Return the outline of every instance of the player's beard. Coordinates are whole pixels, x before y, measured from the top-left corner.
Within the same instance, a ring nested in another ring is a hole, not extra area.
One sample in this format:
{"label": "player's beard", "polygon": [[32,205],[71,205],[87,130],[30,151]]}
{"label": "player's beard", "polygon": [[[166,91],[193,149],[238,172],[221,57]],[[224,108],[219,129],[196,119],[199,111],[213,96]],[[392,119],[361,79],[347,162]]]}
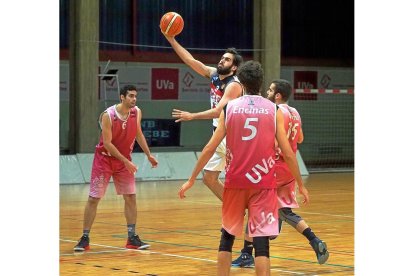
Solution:
{"label": "player's beard", "polygon": [[275,94],[274,94],[270,96],[267,96],[267,99],[274,103],[275,103]]}
{"label": "player's beard", "polygon": [[231,73],[231,67],[233,66],[225,67],[224,66],[220,68],[217,65],[217,73],[220,75],[227,75]]}

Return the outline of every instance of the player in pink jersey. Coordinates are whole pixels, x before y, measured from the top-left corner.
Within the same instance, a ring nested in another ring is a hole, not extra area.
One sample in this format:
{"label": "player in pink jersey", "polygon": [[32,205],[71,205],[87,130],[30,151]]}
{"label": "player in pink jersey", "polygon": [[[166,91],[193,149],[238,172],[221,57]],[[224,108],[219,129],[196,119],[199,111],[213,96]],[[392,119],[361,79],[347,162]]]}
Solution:
{"label": "player in pink jersey", "polygon": [[135,232],[135,228],[137,215],[136,196],[135,179],[134,175],[138,169],[136,165],[132,162],[131,155],[135,141],[136,140],[146,155],[153,168],[157,166],[158,162],[154,156],[152,156],[141,128],[141,122],[142,114],[140,109],[136,105],[137,90],[135,86],[127,85],[120,90],[120,103],[106,109],[100,116],[102,131],[98,145],[96,146],[92,168],[90,186],[90,190],[84,213],[83,234],[78,243],[74,248],[75,251],[84,251],[89,249],[89,233],[96,215],[97,207],[107,188],[111,177],[113,178],[114,184],[118,195],[123,195],[125,206],[124,211],[127,224],[128,236],[126,247],[134,249],[144,249],[149,247],[150,245],[143,242]]}
{"label": "player in pink jersey", "polygon": [[[216,129],[221,111],[228,101],[236,98],[242,96],[242,88],[235,75],[238,67],[242,62],[242,56],[233,48],[227,49],[222,56],[216,67],[207,66],[200,61],[195,59],[190,53],[177,42],[173,36],[169,36],[164,34],[178,56],[191,68],[200,75],[210,79],[210,98],[211,108],[204,111],[193,113],[177,109],[173,109],[172,116],[178,122],[203,119],[213,119],[213,131]],[[204,168],[203,182],[221,201],[223,196],[223,184],[219,178],[220,173],[224,170],[225,166],[226,144],[225,138],[218,146],[215,153],[211,158]]]}
{"label": "player in pink jersey", "polygon": [[[284,160],[283,154],[279,148],[277,148],[276,161],[276,173],[277,189],[279,212],[279,230],[281,230],[282,222],[285,221],[306,237],[316,254],[319,265],[325,263],[329,257],[329,253],[327,249],[326,243],[320,240],[302,218],[298,215],[292,212],[292,208],[298,208],[299,206],[296,197],[296,188],[295,179]],[[289,106],[287,102],[291,94],[292,89],[290,83],[285,80],[280,79],[272,82],[267,92],[267,98],[276,104],[283,113],[284,117],[284,125],[290,145],[294,153],[296,153],[298,143],[302,143],[304,138],[302,128],[301,118],[298,112],[295,108]],[[244,247],[240,256],[232,262],[232,266],[241,267],[252,266],[253,262],[252,251],[252,239],[245,235]],[[307,190],[304,186],[299,186],[299,191],[303,194],[308,194]]]}
{"label": "player in pink jersey", "polygon": [[260,96],[261,85],[263,78],[263,70],[259,62],[249,61],[240,66],[237,74],[244,88],[245,95],[229,102],[221,113],[217,129],[208,143],[204,148],[193,170],[191,177],[183,184],[178,193],[180,198],[185,198],[185,192],[193,186],[197,176],[213,154],[218,144],[226,137],[227,142],[226,161],[226,178],[224,186],[222,212],[222,234],[220,242],[218,257],[218,275],[229,275],[231,264],[231,254],[235,236],[242,234],[245,211],[248,209],[248,225],[249,233],[253,238],[253,245],[255,249],[256,275],[270,275],[269,244],[270,237],[278,235],[278,220],[275,169],[275,135],[285,159],[297,181],[303,185],[295,155],[288,142],[284,128],[283,114],[280,110],[276,112],[276,106],[270,101]]}

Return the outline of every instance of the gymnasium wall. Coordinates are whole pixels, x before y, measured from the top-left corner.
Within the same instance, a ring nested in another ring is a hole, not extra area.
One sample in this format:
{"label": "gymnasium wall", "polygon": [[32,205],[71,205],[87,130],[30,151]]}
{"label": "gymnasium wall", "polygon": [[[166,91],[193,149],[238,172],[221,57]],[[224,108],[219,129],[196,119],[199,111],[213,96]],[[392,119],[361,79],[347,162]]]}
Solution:
{"label": "gymnasium wall", "polygon": [[295,107],[301,115],[303,132],[305,137],[304,141],[299,147],[303,158],[309,170],[314,171],[330,169],[353,170],[354,166],[354,94],[350,93],[337,94],[329,93],[319,93],[315,94],[295,94],[289,102],[290,105]]}
{"label": "gymnasium wall", "polygon": [[[159,163],[157,168],[152,168],[144,153],[132,153],[132,161],[138,166],[138,170],[135,176],[137,181],[177,180],[187,180],[191,174],[194,166],[201,152],[187,151],[189,152],[153,152]],[[93,154],[87,154],[65,155],[60,155],[59,174],[59,180],[60,184],[72,184],[89,183],[90,181],[91,171],[93,159]],[[310,175],[304,164],[299,152],[297,152],[297,158],[301,175],[305,176]],[[225,175],[223,171],[219,178],[224,179]],[[202,179],[202,174],[197,175],[197,179]]]}
{"label": "gymnasium wall", "polygon": [[[144,119],[172,119],[171,112],[173,108],[194,112],[210,109],[209,96],[209,81],[182,64],[136,63],[119,63],[113,62],[105,69],[118,69],[118,83],[113,79],[109,81],[100,81],[100,87],[96,97],[100,104],[102,112],[105,108],[118,102],[118,94],[117,85],[134,84],[138,89],[138,106],[142,109]],[[302,117],[305,140],[299,147],[306,165],[311,170],[330,168],[338,168],[353,169],[354,155],[354,94],[317,93],[310,96],[301,97],[297,94],[292,95],[289,104],[297,108]],[[353,89],[354,83],[354,69],[346,68],[314,67],[290,67],[282,67],[281,78],[289,80],[296,89],[334,89]],[[199,120],[190,122],[181,123],[179,144],[175,147],[159,148],[153,148],[153,151],[200,151],[212,135],[211,120]],[[68,149],[69,122],[69,66],[67,61],[60,61],[60,101],[59,140],[62,154]],[[102,62],[99,71],[103,72],[107,64]],[[267,90],[269,84],[264,84],[263,92]]]}

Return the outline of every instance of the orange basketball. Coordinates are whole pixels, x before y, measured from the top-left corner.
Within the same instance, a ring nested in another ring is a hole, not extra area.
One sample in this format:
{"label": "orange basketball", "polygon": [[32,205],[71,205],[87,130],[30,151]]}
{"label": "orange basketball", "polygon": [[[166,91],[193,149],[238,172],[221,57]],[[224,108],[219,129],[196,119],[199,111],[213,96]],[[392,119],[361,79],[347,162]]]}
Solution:
{"label": "orange basketball", "polygon": [[183,19],[178,13],[174,12],[169,12],[165,14],[161,17],[160,23],[160,27],[162,32],[169,36],[175,36],[179,34],[183,29],[184,25],[184,21]]}

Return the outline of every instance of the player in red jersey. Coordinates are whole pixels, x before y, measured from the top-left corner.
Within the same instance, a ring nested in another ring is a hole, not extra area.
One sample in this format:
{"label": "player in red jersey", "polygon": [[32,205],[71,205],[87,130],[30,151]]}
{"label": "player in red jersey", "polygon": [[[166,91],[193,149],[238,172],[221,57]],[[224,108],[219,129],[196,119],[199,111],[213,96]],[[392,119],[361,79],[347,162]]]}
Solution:
{"label": "player in red jersey", "polygon": [[248,225],[249,235],[253,237],[253,245],[255,249],[256,275],[270,275],[269,244],[270,237],[278,235],[278,220],[275,169],[275,135],[285,159],[297,181],[303,185],[296,158],[288,142],[284,128],[283,114],[280,110],[276,112],[276,106],[270,101],[260,96],[261,85],[263,78],[263,70],[259,62],[249,61],[240,66],[237,75],[244,88],[244,96],[229,102],[221,113],[217,129],[208,143],[203,150],[188,181],[184,183],[178,193],[180,198],[184,198],[186,191],[192,187],[198,174],[214,153],[217,146],[225,137],[227,141],[226,162],[226,176],[223,195],[222,218],[222,234],[220,242],[218,257],[218,275],[229,275],[231,264],[231,254],[235,236],[242,235],[244,215],[248,208]]}
{"label": "player in red jersey", "polygon": [[151,154],[141,128],[141,122],[142,114],[140,109],[136,105],[137,90],[135,86],[127,85],[120,90],[120,97],[121,103],[117,104],[106,109],[100,116],[102,131],[98,145],[96,146],[92,168],[91,176],[89,197],[85,207],[83,227],[83,234],[78,243],[74,248],[75,251],[83,251],[89,249],[89,233],[96,215],[97,208],[100,200],[104,195],[108,186],[111,177],[113,178],[114,184],[118,195],[123,195],[125,206],[124,211],[127,224],[128,236],[126,247],[133,249],[144,249],[149,247],[150,245],[143,242],[135,232],[135,228],[137,215],[135,179],[134,175],[138,168],[132,161],[131,154],[136,140],[146,155],[153,168],[159,163]]}
{"label": "player in red jersey", "polygon": [[[276,163],[276,174],[279,215],[280,230],[281,230],[282,222],[285,221],[307,238],[309,242],[316,254],[319,265],[325,263],[329,257],[329,253],[325,242],[321,241],[313,232],[304,220],[298,215],[292,211],[292,208],[300,208],[296,198],[296,186],[295,179],[289,169],[279,148],[277,148]],[[272,82],[267,92],[267,98],[276,104],[283,113],[284,119],[284,128],[287,134],[289,143],[294,153],[296,154],[298,143],[302,143],[304,138],[302,128],[301,118],[297,110],[287,104],[289,98],[292,90],[290,83],[285,80],[280,79]],[[245,234],[244,247],[240,256],[232,262],[232,266],[239,267],[250,267],[254,265],[252,253],[252,239]],[[301,194],[308,193],[305,187],[299,185],[299,190]]]}

